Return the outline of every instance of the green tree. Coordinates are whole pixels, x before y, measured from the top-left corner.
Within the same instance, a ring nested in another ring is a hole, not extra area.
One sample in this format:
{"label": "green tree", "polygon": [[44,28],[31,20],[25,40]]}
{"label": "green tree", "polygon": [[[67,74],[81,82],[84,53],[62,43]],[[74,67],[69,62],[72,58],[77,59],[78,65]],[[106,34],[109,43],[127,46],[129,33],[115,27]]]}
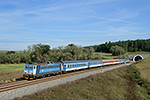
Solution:
{"label": "green tree", "polygon": [[[49,45],[45,45],[40,43],[41,44],[37,44],[30,46],[28,46],[28,51],[31,51],[31,55],[32,61],[37,60],[46,60],[51,59],[46,55],[49,55],[50,47]],[[45,59],[46,56],[47,59]]]}
{"label": "green tree", "polygon": [[122,47],[115,45],[117,46],[112,46],[110,49],[110,53],[111,51],[112,55],[117,56],[121,54],[124,54],[125,52],[125,51]]}

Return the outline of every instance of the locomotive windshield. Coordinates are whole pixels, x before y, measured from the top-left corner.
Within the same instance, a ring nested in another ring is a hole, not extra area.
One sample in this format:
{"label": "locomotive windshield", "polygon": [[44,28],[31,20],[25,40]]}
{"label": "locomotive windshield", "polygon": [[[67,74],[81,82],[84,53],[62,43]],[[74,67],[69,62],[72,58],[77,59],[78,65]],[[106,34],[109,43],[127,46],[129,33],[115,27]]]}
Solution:
{"label": "locomotive windshield", "polygon": [[30,65],[30,69],[33,69],[32,65],[31,67]]}
{"label": "locomotive windshield", "polygon": [[33,69],[33,66],[25,66],[25,68],[29,69]]}

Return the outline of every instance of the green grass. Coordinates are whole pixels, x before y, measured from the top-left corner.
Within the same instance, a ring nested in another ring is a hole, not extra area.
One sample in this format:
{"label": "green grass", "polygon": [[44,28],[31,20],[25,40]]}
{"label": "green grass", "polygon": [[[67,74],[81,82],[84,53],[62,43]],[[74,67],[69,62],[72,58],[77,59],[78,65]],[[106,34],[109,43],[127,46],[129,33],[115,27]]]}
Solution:
{"label": "green grass", "polygon": [[0,72],[14,71],[15,70],[23,69],[25,64],[0,64]]}
{"label": "green grass", "polygon": [[131,55],[140,54],[150,55],[150,52],[146,52],[143,51],[139,52],[127,52],[127,55]]}
{"label": "green grass", "polygon": [[[0,51],[0,53],[7,53],[9,51]],[[15,51],[15,53],[24,52],[22,51]]]}
{"label": "green grass", "polygon": [[0,53],[6,53],[8,51],[0,51]]}
{"label": "green grass", "polygon": [[102,59],[112,59],[116,57],[117,56],[112,56],[112,54],[110,53],[102,53],[102,54],[98,52],[95,52],[93,57],[99,59],[100,59],[101,54],[102,55]]}

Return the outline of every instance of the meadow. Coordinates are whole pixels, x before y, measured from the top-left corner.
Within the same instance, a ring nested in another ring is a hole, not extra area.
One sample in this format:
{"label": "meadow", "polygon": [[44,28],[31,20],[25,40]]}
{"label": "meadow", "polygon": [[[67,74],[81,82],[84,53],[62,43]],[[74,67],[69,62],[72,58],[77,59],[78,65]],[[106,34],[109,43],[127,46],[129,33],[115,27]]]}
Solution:
{"label": "meadow", "polygon": [[0,64],[0,73],[3,72],[12,71],[16,70],[20,70],[23,69],[25,64],[23,63],[21,64]]}
{"label": "meadow", "polygon": [[5,83],[9,82],[16,81],[16,79],[20,79],[23,75],[24,64],[0,64],[0,83]]}
{"label": "meadow", "polygon": [[150,52],[140,51],[142,52],[127,52],[127,55],[131,55],[140,54],[146,55],[150,55]]}

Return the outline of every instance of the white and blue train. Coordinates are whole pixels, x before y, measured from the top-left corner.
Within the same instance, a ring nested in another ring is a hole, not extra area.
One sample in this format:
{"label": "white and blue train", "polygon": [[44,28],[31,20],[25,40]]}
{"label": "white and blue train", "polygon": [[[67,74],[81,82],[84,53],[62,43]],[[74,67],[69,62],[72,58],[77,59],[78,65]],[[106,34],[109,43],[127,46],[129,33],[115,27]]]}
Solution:
{"label": "white and blue train", "polygon": [[107,60],[84,60],[68,61],[60,61],[60,63],[54,64],[41,63],[25,64],[24,68],[24,72],[23,77],[26,79],[36,79],[38,77],[45,77],[46,75],[57,74],[62,74],[62,72],[64,73],[68,71],[73,71],[81,69],[91,68],[92,67],[96,67],[108,65],[118,64],[126,62],[127,62],[131,61],[127,59],[111,59]]}

